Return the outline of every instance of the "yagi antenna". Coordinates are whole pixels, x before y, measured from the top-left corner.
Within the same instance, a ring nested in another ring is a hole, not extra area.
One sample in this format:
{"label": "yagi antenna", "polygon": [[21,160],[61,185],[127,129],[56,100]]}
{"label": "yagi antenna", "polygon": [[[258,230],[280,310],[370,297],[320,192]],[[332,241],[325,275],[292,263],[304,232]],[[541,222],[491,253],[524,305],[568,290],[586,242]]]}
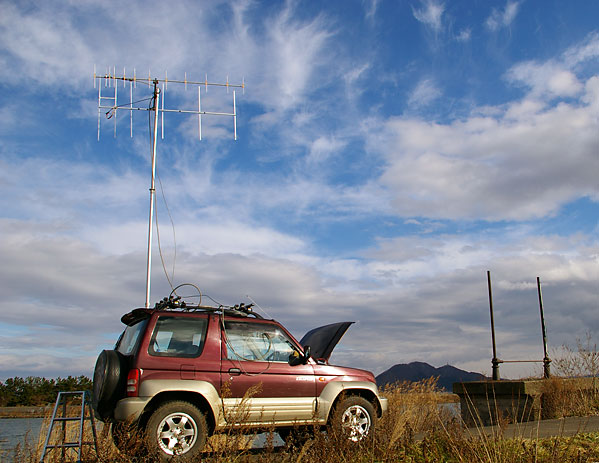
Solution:
{"label": "yagi antenna", "polygon": [[[164,139],[164,113],[172,113],[193,114],[198,116],[198,129],[199,139],[202,140],[202,116],[204,115],[232,117],[234,138],[237,141],[237,118],[235,89],[233,90],[232,113],[207,111],[202,110],[201,101],[201,87],[204,86],[206,93],[209,86],[225,87],[228,94],[230,88],[241,88],[244,93],[245,87],[245,82],[238,84],[230,84],[228,76],[225,83],[208,82],[207,73],[204,82],[188,80],[187,73],[184,74],[184,80],[169,80],[166,71],[164,79],[153,78],[149,69],[147,78],[138,78],[134,67],[133,77],[128,77],[124,67],[122,76],[116,76],[116,67],[108,68],[104,75],[98,75],[94,65],[94,88],[98,88],[98,141],[100,137],[100,131],[102,115],[102,111],[106,109],[105,115],[107,119],[114,119],[114,137],[116,137],[117,123],[117,109],[130,110],[130,136],[133,137],[133,111],[150,111],[154,113],[153,139],[152,146],[152,168],[150,194],[150,207],[148,233],[147,267],[146,272],[146,294],[145,307],[149,308],[150,293],[151,259],[153,221],[155,197],[155,179],[158,115],[161,114],[161,138]],[[175,109],[165,108],[165,95],[169,84],[183,84],[186,91],[188,86],[196,86],[198,90],[198,109]],[[138,82],[154,89],[152,97],[134,101],[134,91]],[[129,97],[127,103],[120,103],[117,84],[122,81],[124,86],[129,82]],[[151,99],[151,104],[147,106],[134,106],[137,104]],[[162,101],[160,97],[162,93]]]}
{"label": "yagi antenna", "polygon": [[[117,110],[121,109],[130,111],[130,136],[133,137],[133,111],[150,111],[154,110],[145,106],[134,107],[134,91],[137,87],[137,82],[142,83],[150,87],[156,83],[161,84],[162,101],[158,110],[161,116],[161,138],[164,139],[164,113],[194,114],[198,116],[198,137],[202,141],[202,115],[220,116],[231,117],[233,121],[233,130],[234,140],[237,140],[237,130],[236,95],[233,89],[232,112],[219,112],[202,110],[201,103],[201,85],[207,94],[209,86],[224,87],[228,95],[230,89],[241,88],[245,95],[245,83],[244,78],[241,84],[233,84],[229,82],[229,75],[224,83],[209,82],[206,73],[204,82],[188,80],[187,72],[184,76],[184,80],[177,80],[169,79],[166,71],[164,79],[153,78],[149,69],[147,78],[138,78],[134,68],[132,77],[127,75],[124,67],[122,76],[116,74],[116,67],[108,68],[104,75],[98,75],[94,65],[94,88],[98,88],[98,132],[97,136],[99,141],[102,116],[102,110],[105,110],[105,118],[114,120],[113,134],[116,138],[117,128]],[[165,96],[169,84],[183,84],[186,91],[189,86],[198,86],[198,109],[178,109],[165,107]],[[129,100],[126,104],[119,100],[118,85],[120,81],[124,82],[122,87],[126,88],[126,83],[129,82]]]}

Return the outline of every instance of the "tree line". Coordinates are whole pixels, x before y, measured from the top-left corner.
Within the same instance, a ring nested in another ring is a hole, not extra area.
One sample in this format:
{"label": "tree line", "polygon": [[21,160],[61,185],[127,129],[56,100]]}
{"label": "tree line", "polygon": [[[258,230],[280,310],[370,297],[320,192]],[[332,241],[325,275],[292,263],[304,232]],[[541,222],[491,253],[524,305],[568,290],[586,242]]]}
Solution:
{"label": "tree line", "polygon": [[0,407],[13,406],[39,406],[55,403],[57,395],[59,391],[79,391],[92,389],[92,380],[85,376],[50,379],[39,377],[30,376],[25,378],[18,377],[10,378],[3,382],[0,381]]}

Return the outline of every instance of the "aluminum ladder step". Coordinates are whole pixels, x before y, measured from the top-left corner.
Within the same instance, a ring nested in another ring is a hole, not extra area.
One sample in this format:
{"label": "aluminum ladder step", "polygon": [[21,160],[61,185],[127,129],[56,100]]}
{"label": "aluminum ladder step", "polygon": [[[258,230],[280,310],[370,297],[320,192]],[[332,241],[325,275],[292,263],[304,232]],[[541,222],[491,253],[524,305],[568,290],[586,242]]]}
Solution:
{"label": "aluminum ladder step", "polygon": [[[81,456],[83,445],[93,445],[97,456],[98,452],[97,437],[95,425],[94,414],[91,404],[90,391],[63,391],[58,393],[55,405],[42,452],[39,463],[43,463],[50,450],[59,448],[63,449],[63,453],[62,458],[65,459],[65,452],[69,449],[77,449],[77,462],[81,462]],[[67,397],[77,398],[77,396],[81,396],[81,403],[79,416],[67,416]],[[75,442],[66,442],[67,426],[67,422],[79,422],[78,431],[78,440]],[[62,429],[61,436],[62,442],[50,444],[50,440],[55,423],[62,423]],[[93,441],[84,441],[83,436],[86,420],[90,421],[93,437]],[[57,415],[62,408],[62,416]]]}

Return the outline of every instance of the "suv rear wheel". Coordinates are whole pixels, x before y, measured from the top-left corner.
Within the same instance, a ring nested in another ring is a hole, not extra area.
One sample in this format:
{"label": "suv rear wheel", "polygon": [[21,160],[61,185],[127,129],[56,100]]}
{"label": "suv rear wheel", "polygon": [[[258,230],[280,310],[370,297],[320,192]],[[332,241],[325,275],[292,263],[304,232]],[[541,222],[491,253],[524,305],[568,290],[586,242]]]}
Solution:
{"label": "suv rear wheel", "polygon": [[191,403],[183,401],[169,401],[157,408],[152,414],[145,428],[147,446],[150,451],[159,455],[164,461],[175,455],[185,455],[185,457],[192,458],[199,454],[206,444],[207,434],[207,424],[203,413]]}
{"label": "suv rear wheel", "polygon": [[365,438],[374,427],[376,418],[376,413],[373,405],[367,400],[359,396],[350,396],[340,401],[336,408],[331,422],[331,426],[335,432],[340,432],[353,442],[358,442]]}

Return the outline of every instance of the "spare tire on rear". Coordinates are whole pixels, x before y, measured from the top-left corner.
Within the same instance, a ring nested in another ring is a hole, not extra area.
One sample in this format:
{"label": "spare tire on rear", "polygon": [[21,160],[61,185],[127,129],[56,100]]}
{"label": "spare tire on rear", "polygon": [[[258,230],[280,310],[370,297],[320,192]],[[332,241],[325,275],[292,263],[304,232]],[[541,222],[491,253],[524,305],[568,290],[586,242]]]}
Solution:
{"label": "spare tire on rear", "polygon": [[92,399],[94,409],[100,419],[105,420],[112,417],[115,405],[118,400],[124,396],[128,371],[127,372],[125,357],[115,350],[103,350],[98,357],[94,370]]}

